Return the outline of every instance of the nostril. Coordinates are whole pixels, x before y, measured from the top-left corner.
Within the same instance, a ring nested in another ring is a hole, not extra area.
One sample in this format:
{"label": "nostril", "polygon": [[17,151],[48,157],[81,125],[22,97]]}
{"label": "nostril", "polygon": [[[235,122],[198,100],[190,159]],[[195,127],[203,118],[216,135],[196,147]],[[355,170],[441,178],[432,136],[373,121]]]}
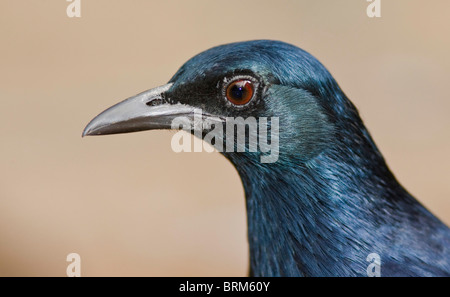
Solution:
{"label": "nostril", "polygon": [[162,104],[162,99],[153,99],[146,103],[146,105],[151,106],[156,106]]}

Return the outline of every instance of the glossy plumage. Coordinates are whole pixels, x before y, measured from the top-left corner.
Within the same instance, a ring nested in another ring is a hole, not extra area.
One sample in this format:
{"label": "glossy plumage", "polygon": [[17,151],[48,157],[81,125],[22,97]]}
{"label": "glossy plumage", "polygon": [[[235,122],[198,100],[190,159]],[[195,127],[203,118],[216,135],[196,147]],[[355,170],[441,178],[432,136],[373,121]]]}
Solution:
{"label": "glossy plumage", "polygon": [[[246,195],[251,276],[367,276],[367,256],[374,252],[381,256],[381,276],[450,276],[450,229],[426,209],[401,186],[390,171],[364,125],[356,109],[324,66],[308,53],[292,45],[276,41],[259,40],[229,44],[216,47],[199,54],[182,66],[158,97],[158,106],[186,106],[200,108],[208,114],[223,117],[280,117],[279,160],[274,163],[260,163],[260,153],[223,153],[235,166],[242,180]],[[89,135],[129,132],[147,129],[165,129],[170,127],[156,116],[146,116],[147,124],[130,124],[130,118],[120,119],[120,104],[114,108],[114,117],[107,111],[91,122],[83,133]],[[223,80],[240,75],[250,76],[259,82],[257,97],[242,109],[225,103],[221,89]],[[146,100],[157,98],[151,95]]]}

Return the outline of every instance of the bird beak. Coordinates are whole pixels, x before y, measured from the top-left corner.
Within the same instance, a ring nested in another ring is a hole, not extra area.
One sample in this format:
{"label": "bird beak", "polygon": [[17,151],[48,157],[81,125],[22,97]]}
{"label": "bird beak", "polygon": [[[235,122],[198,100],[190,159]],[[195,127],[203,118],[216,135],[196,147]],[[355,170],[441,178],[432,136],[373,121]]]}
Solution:
{"label": "bird beak", "polygon": [[171,88],[172,82],[165,85],[146,91],[123,101],[107,109],[91,120],[84,130],[82,136],[101,135],[124,133],[155,129],[171,129],[171,124],[174,118],[182,116],[192,115],[194,111],[193,107],[188,105],[163,103],[163,94]]}

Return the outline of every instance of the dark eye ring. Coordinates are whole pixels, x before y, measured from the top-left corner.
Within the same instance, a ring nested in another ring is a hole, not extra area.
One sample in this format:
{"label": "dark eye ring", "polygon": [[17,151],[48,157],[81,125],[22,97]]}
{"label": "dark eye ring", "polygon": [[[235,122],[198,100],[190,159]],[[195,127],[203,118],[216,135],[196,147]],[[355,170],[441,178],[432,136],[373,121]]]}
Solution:
{"label": "dark eye ring", "polygon": [[226,96],[227,100],[236,105],[244,105],[248,103],[253,97],[255,92],[255,87],[253,81],[248,79],[237,79],[228,84],[226,91]]}

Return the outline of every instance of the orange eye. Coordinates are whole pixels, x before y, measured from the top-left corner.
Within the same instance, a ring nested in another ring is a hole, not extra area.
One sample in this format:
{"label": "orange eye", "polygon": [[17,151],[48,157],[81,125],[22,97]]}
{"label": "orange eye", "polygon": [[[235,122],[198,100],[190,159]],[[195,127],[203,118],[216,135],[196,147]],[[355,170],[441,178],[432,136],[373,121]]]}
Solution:
{"label": "orange eye", "polygon": [[254,92],[254,88],[253,83],[251,80],[241,79],[233,82],[228,85],[226,92],[226,96],[228,100],[232,103],[236,105],[243,105],[247,103],[252,99]]}

